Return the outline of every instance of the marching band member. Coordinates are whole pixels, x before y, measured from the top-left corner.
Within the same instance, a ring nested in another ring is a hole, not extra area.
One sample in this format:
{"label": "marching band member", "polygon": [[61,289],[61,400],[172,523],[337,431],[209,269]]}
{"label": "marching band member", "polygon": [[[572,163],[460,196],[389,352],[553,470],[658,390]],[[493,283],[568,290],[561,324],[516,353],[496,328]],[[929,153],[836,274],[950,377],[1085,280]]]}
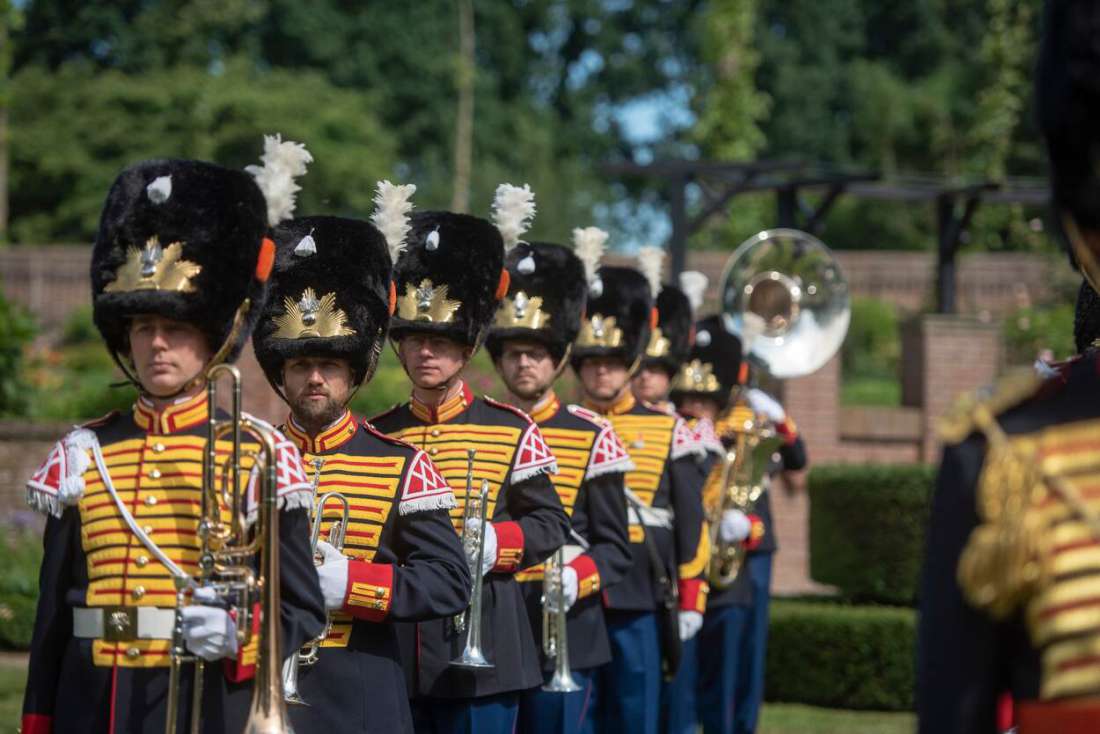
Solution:
{"label": "marching band member", "polygon": [[482,597],[473,599],[471,610],[481,608],[481,618],[468,621],[485,629],[484,653],[492,667],[469,669],[450,664],[462,653],[466,637],[451,620],[427,621],[401,631],[404,662],[413,677],[413,719],[418,733],[513,732],[520,691],[542,684],[539,655],[515,572],[540,562],[564,543],[569,523],[549,477],[557,467],[538,427],[523,411],[487,398],[476,398],[461,378],[462,370],[481,343],[509,284],[503,265],[503,239],[518,240],[534,207],[529,189],[504,185],[498,189],[494,214],[496,225],[472,216],[442,212],[414,213],[408,247],[396,263],[397,309],[390,332],[402,364],[413,385],[411,400],[374,419],[378,429],[427,451],[456,494],[458,506],[450,514],[458,532],[462,532],[467,493],[467,472],[472,470],[472,492],[485,480],[489,482],[488,522],[472,528],[481,538],[484,584]]}
{"label": "marching band member", "polygon": [[[590,730],[593,715],[588,704],[597,668],[609,662],[611,658],[600,591],[612,587],[629,571],[632,560],[628,539],[626,501],[623,491],[624,471],[634,466],[610,424],[582,406],[562,404],[553,387],[580,326],[588,289],[583,262],[565,246],[546,243],[519,243],[505,257],[510,277],[509,293],[503,300],[486,343],[497,370],[508,389],[511,402],[532,415],[557,460],[559,471],[552,479],[572,526],[563,578],[565,608],[558,611],[554,597],[544,599],[544,567],[539,565],[518,573],[536,638],[557,633],[542,628],[546,614],[567,613],[566,656],[550,658],[543,648],[543,672],[549,684],[555,669],[568,659],[568,670],[579,689],[572,692],[553,692],[534,687],[521,696],[519,730],[528,734],[572,734]],[[581,240],[587,232],[578,230]]]}
{"label": "marching band member", "polygon": [[697,444],[682,419],[638,402],[630,392],[630,379],[641,359],[657,316],[646,277],[631,268],[603,267],[590,275],[587,313],[571,354],[571,364],[579,377],[585,396],[585,406],[608,418],[625,445],[636,467],[626,475],[633,566],[624,580],[605,592],[606,614],[613,661],[602,672],[596,688],[602,730],[652,734],[657,732],[661,674],[674,675],[678,663],[682,636],[687,638],[679,610],[700,611],[705,601],[705,582],[695,578],[677,579],[677,566],[697,556],[703,521],[698,470],[694,460]]}
{"label": "marching band member", "polygon": [[[923,734],[992,734],[1010,725],[1021,734],[1092,732],[1100,725],[1100,634],[1096,614],[1100,597],[1100,569],[1095,560],[1100,545],[1097,436],[1100,431],[1100,353],[1092,349],[1048,380],[1031,373],[1008,376],[989,391],[963,400],[941,425],[945,448],[933,500],[919,611],[917,671],[918,730]],[[1050,1],[1047,5],[1039,58],[1037,108],[1050,159],[1055,213],[1073,260],[1093,289],[1100,283],[1100,179],[1096,168],[1100,98],[1095,82],[1100,71],[1095,41],[1100,30],[1100,7],[1084,0]],[[1001,700],[1015,702],[1015,720],[998,721]]]}
{"label": "marching band member", "polygon": [[[209,406],[205,389],[207,369],[236,358],[262,308],[275,250],[267,229],[289,215],[297,188],[290,176],[303,173],[310,156],[301,145],[268,138],[263,168],[257,169],[258,186],[249,175],[195,160],[142,161],[121,173],[109,192],[92,252],[93,317],[111,355],[141,393],[131,412],[114,412],[63,437],[26,486],[30,505],[47,514],[39,597],[23,708],[22,731],[26,734],[57,732],[164,732],[166,725],[170,649],[176,624],[177,588],[194,589],[202,546],[199,526]],[[196,589],[182,610],[182,634],[187,651],[206,661],[225,663],[204,665],[202,732],[241,731],[251,696],[250,675],[258,654],[256,642],[240,648],[234,610],[208,588]],[[292,650],[324,629],[324,607],[308,544],[310,487],[296,447],[276,432],[281,576],[267,581],[281,586],[281,617],[285,650]],[[178,731],[189,730],[194,666],[187,665],[181,677]],[[242,469],[250,470],[257,444],[243,443]],[[228,460],[231,442],[218,440],[217,454]]]}
{"label": "marching band member", "polygon": [[[291,407],[284,431],[300,450],[315,486],[314,522],[320,522],[318,547],[325,559],[318,572],[331,623],[311,665],[291,662],[302,704],[290,708],[292,721],[299,732],[412,732],[413,727],[393,622],[416,622],[460,613],[469,602],[470,577],[464,553],[447,514],[455,505],[454,494],[425,453],[356,420],[346,405],[356,390],[370,380],[383,347],[393,304],[390,260],[403,248],[412,186],[395,186],[383,181],[379,186],[374,223],[333,217],[305,217],[286,222],[274,230],[277,253],[270,298],[254,339],[257,357],[270,383]],[[341,550],[325,540],[333,532],[345,539]]]}

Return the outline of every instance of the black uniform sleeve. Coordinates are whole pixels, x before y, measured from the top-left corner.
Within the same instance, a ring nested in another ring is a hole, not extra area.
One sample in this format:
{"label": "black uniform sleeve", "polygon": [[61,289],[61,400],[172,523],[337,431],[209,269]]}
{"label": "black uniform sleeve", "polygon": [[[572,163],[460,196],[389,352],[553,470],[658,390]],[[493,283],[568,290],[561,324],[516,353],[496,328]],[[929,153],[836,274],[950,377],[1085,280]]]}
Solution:
{"label": "black uniform sleeve", "polygon": [[47,521],[44,536],[44,555],[39,576],[39,595],[30,649],[28,675],[23,704],[23,715],[53,717],[62,659],[72,634],[72,612],[65,599],[65,593],[72,585],[72,570],[79,543],[79,516],[76,508],[66,508],[60,518],[50,516]]}
{"label": "black uniform sleeve", "polygon": [[414,622],[449,616],[463,611],[469,604],[471,577],[460,539],[454,529],[447,510],[428,510],[408,514],[398,519],[393,544],[399,563],[393,567],[393,596],[388,618],[396,621]]}
{"label": "black uniform sleeve", "polygon": [[279,516],[281,613],[283,656],[287,657],[308,641],[315,638],[323,632],[327,619],[324,603],[309,541],[310,520],[306,508],[281,511]]}
{"label": "black uniform sleeve", "polygon": [[792,443],[786,443],[779,448],[778,452],[781,459],[781,469],[785,471],[795,471],[803,469],[808,465],[808,457],[804,441],[799,434]]}
{"label": "black uniform sleeve", "polygon": [[669,462],[670,500],[675,517],[674,523],[676,563],[681,564],[694,559],[698,551],[704,519],[702,492],[704,478],[695,457],[688,455]]}
{"label": "black uniform sleeve", "polygon": [[623,578],[630,570],[633,560],[629,539],[627,508],[624,490],[624,473],[612,472],[587,479],[583,489],[586,498],[587,536],[591,548],[585,553],[593,559],[599,574],[601,588],[612,586]]}
{"label": "black uniform sleeve", "polygon": [[1026,670],[1038,670],[1037,663],[1026,664],[1033,654],[1027,647],[1025,630],[1019,619],[998,623],[967,603],[956,580],[957,563],[972,530],[979,522],[976,510],[976,489],[984,455],[984,443],[974,437],[963,444],[945,449],[933,500],[919,610],[917,669],[917,706],[920,734],[993,734],[996,730],[996,704],[1002,692],[1036,690],[1038,681],[1028,681]]}
{"label": "black uniform sleeve", "polygon": [[[543,561],[565,542],[569,527],[569,522],[549,476],[543,472],[507,486],[505,502],[506,509],[503,514],[499,503],[494,518],[498,541],[498,563],[494,570],[506,571],[529,567]],[[519,540],[509,522],[515,522],[522,534],[522,551],[515,563],[510,563],[509,558],[520,548],[515,548]]]}

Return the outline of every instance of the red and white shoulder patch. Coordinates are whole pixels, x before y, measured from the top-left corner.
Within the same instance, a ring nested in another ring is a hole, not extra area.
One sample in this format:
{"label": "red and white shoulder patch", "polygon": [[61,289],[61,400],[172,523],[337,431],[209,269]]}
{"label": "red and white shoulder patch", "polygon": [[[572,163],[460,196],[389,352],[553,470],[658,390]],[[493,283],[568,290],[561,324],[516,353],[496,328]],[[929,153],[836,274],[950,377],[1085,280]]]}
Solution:
{"label": "red and white shoulder patch", "polygon": [[558,469],[556,459],[543,437],[539,427],[534,422],[530,422],[521,439],[513,461],[511,476],[511,482],[520,482],[541,473],[557,473]]}
{"label": "red and white shoulder patch", "polygon": [[55,444],[44,461],[27,482],[25,487],[27,504],[34,510],[60,517],[65,506],[77,505],[83,494],[85,485],[83,474],[92,463],[90,452],[98,442],[96,435],[89,429],[77,428]]}
{"label": "red and white shoulder patch", "polygon": [[670,459],[675,460],[688,456],[700,456],[705,455],[705,449],[697,439],[695,434],[682,418],[677,418],[673,432],[672,446],[670,452]]}
{"label": "red and white shoulder patch", "polygon": [[399,514],[404,515],[426,510],[451,509],[457,506],[453,491],[425,452],[417,450],[405,474],[405,479],[399,503]]}
{"label": "red and white shoulder patch", "polygon": [[590,453],[589,462],[585,477],[587,479],[610,473],[631,471],[636,467],[618,436],[610,425],[605,425],[594,442]]}
{"label": "red and white shoulder patch", "polygon": [[725,454],[725,448],[718,436],[716,432],[713,421],[707,418],[701,418],[696,423],[694,427],[694,431],[696,439],[700,444],[704,450],[720,456]]}

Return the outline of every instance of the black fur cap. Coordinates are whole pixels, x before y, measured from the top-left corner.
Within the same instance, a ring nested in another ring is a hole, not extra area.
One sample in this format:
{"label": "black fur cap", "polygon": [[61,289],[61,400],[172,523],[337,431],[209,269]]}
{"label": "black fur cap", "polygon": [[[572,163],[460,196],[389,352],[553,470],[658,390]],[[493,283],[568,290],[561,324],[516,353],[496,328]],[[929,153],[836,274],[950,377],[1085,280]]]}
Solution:
{"label": "black fur cap", "polygon": [[[250,174],[199,161],[181,160],[149,160],[134,165],[121,172],[108,193],[93,247],[91,266],[94,320],[115,359],[124,364],[129,354],[128,332],[130,319],[137,314],[154,314],[195,325],[204,332],[211,350],[215,352],[228,340],[237,310],[247,298],[251,307],[224,360],[235,360],[264,306],[269,268],[272,245],[263,245],[267,231],[267,203]],[[113,285],[129,262],[132,270],[140,253],[155,239],[163,257],[157,263],[167,269],[175,243],[181,243],[177,266],[193,272],[188,289],[142,287],[115,291]]]}
{"label": "black fur cap", "polygon": [[[576,371],[585,357],[616,356],[622,358],[630,368],[642,353],[648,341],[655,312],[648,281],[640,272],[632,268],[612,266],[602,266],[599,270],[599,281],[603,284],[599,294],[589,293],[585,318],[571,354],[571,364]],[[622,345],[614,347],[585,344],[585,336],[595,319],[604,319],[615,318],[616,327],[622,331]]]}
{"label": "black fur cap", "polygon": [[[701,395],[714,399],[722,408],[727,404],[732,390],[738,384],[742,359],[742,347],[740,339],[725,328],[719,315],[706,317],[695,324],[695,341],[689,352],[684,365],[674,378],[670,392],[674,401],[691,394]],[[709,371],[717,379],[718,389],[704,389],[702,385],[691,380],[686,374],[697,359],[705,371],[709,366]]]}
{"label": "black fur cap", "polygon": [[[506,255],[505,261],[510,277],[509,294],[497,315],[486,341],[486,346],[495,361],[500,357],[503,341],[510,339],[534,339],[546,345],[556,362],[560,362],[568,346],[576,337],[585,309],[587,286],[583,264],[570,248],[557,244],[541,242],[529,243],[521,242]],[[528,298],[537,297],[543,299],[540,308],[551,318],[544,327],[538,329],[499,323],[510,310],[506,306],[521,290]]]}
{"label": "black fur cap", "polygon": [[[344,358],[350,362],[357,386],[372,374],[385,341],[390,313],[391,261],[384,235],[369,222],[329,216],[299,218],[285,222],[274,229],[277,256],[271,282],[271,294],[253,339],[256,355],[270,384],[281,389],[283,365],[287,359],[303,356]],[[334,294],[334,307],[346,317],[345,327],[354,331],[351,335],[291,338],[277,335],[279,328],[278,320],[286,314],[288,303],[299,304],[308,287],[319,302],[328,293]],[[311,238],[315,253],[309,254],[307,237]]]}
{"label": "black fur cap", "polygon": [[[648,341],[643,366],[662,368],[671,375],[675,375],[681,364],[687,357],[692,344],[693,328],[693,312],[688,297],[680,288],[670,285],[664,285],[656,300],[659,336],[655,330]],[[658,357],[655,352],[664,350],[656,344],[658,339],[667,340],[667,351]]]}

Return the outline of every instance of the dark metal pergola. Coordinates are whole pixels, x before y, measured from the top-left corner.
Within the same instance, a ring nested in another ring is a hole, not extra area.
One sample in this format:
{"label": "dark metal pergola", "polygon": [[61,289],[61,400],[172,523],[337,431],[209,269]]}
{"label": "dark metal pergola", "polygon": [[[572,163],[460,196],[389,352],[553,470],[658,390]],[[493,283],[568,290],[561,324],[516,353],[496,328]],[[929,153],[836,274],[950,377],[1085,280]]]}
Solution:
{"label": "dark metal pergola", "polygon": [[[665,160],[648,164],[622,163],[607,164],[602,168],[607,175],[644,177],[659,180],[667,191],[672,228],[669,245],[671,270],[674,277],[684,270],[688,238],[714,217],[724,212],[736,196],[749,192],[774,191],[776,196],[776,226],[796,228],[818,235],[831,208],[842,194],[877,200],[934,203],[937,220],[937,300],[939,313],[956,312],[956,257],[964,235],[980,203],[1044,205],[1049,201],[1049,190],[1045,181],[1018,179],[966,182],[939,177],[910,175],[885,177],[875,172],[842,170],[799,161],[767,160],[736,162]],[[701,193],[699,210],[688,215],[687,188],[695,184]],[[806,200],[805,193],[819,194],[815,204]]]}

